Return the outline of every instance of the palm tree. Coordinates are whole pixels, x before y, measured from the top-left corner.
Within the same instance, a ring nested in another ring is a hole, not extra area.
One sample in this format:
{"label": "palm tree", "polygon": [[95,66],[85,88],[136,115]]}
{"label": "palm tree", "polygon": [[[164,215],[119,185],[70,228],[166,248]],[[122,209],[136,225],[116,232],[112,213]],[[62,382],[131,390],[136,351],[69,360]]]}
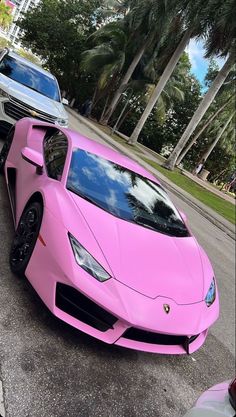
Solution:
{"label": "palm tree", "polygon": [[121,22],[116,22],[110,23],[98,30],[87,39],[93,46],[91,49],[87,50],[81,54],[80,70],[93,74],[95,70],[98,72],[99,76],[95,92],[94,99],[98,92],[103,90],[114,82],[114,80],[120,73],[125,63],[127,38]]}
{"label": "palm tree", "polygon": [[174,53],[169,61],[152,94],[145,110],[135,129],[130,138],[129,143],[130,144],[134,145],[137,141],[143,127],[152,111],[158,100],[169,79],[173,72],[191,36],[192,29],[188,29],[183,36]]}
{"label": "palm tree", "polygon": [[12,22],[11,7],[6,5],[5,1],[4,0],[0,0],[0,27],[3,29],[7,29],[10,25]]}
{"label": "palm tree", "polygon": [[[229,0],[223,4],[221,0],[215,0],[211,5],[211,2],[206,2],[206,8],[205,10],[206,16],[209,20],[207,24],[206,55],[208,58],[215,54],[223,57],[228,56],[228,57],[223,67],[219,72],[208,91],[203,98],[193,117],[169,158],[164,165],[168,169],[173,170],[179,156],[190,137],[213,101],[216,95],[225,81],[233,66],[235,61],[235,43],[236,23],[236,19],[232,16],[232,12],[234,4],[233,0]],[[212,9],[214,5],[215,10]]]}
{"label": "palm tree", "polygon": [[[151,53],[149,57],[145,55],[145,62],[143,62],[143,66],[139,68],[139,72],[136,71],[136,77],[137,79],[130,81],[123,95],[126,101],[119,118],[115,126],[118,130],[132,110],[134,112],[141,106],[145,106],[149,100],[155,88],[155,84],[159,78],[158,67],[163,59],[162,55],[153,57]],[[184,55],[182,60],[179,63],[160,96],[156,105],[154,115],[160,125],[164,123],[166,119],[168,111],[170,111],[174,101],[184,101],[183,85],[184,85],[186,78],[186,73],[190,65],[188,58]],[[127,94],[130,90],[132,94]]]}
{"label": "palm tree", "polygon": [[[188,66],[188,62],[183,59],[179,63],[166,85],[158,99],[155,108],[155,113],[158,120],[159,124],[162,124],[166,121],[167,113],[171,108],[173,104],[173,99],[183,103],[184,99],[183,86],[185,82],[186,70]],[[148,83],[147,88],[147,92],[145,95],[145,105],[150,101],[150,97],[152,96],[155,89],[157,83],[160,77],[158,73],[158,64],[160,64],[162,57],[157,55],[156,61],[153,66],[153,69],[148,70],[152,72],[151,79],[153,84]]]}
{"label": "palm tree", "polygon": [[135,0],[128,2],[130,6],[130,11],[125,19],[132,34],[130,41],[134,44],[140,45],[136,50],[133,58],[125,74],[120,83],[119,87],[114,96],[108,108],[104,118],[104,123],[108,123],[108,122],[116,107],[121,96],[146,50],[159,42],[160,43],[164,33],[168,31],[169,26],[176,13],[178,2],[171,0],[151,0],[147,1],[141,0]]}
{"label": "palm tree", "polygon": [[204,14],[203,12],[205,1],[203,0],[197,0],[193,3],[188,0],[178,2],[177,0],[175,11],[178,11],[177,15],[173,20],[166,35],[168,45],[175,45],[175,48],[168,53],[168,46],[166,49],[166,55],[168,59],[165,67],[157,85],[143,114],[130,138],[129,144],[135,144],[137,141],[142,129],[153,109],[175,68],[183,52],[191,37],[202,34],[204,26],[203,19]]}
{"label": "palm tree", "polygon": [[[206,2],[201,0],[197,0],[193,3],[189,1],[183,3],[183,16],[185,19],[186,24],[189,29],[185,32],[185,36],[189,35],[189,39],[184,39],[184,36],[181,41],[183,50],[191,37],[196,36],[208,35],[208,39],[207,43],[208,53],[211,54],[214,47],[215,47],[216,41],[217,24],[215,24],[216,17],[219,21],[219,9],[223,7],[222,2],[215,8],[215,1],[210,1]],[[165,71],[160,79],[155,91],[142,117],[130,138],[130,144],[134,144],[138,139],[139,135],[159,96],[174,68],[174,67],[178,61],[178,57],[181,56],[181,49],[179,45],[170,60]],[[229,46],[225,40],[225,51],[229,50]],[[230,29],[230,35],[232,40],[234,31]],[[231,18],[231,26],[235,25],[234,21]],[[214,43],[210,42],[209,38],[213,39],[214,36]],[[232,15],[232,9],[230,9],[231,17]],[[224,33],[229,33],[226,29]],[[215,0],[219,3],[221,0]],[[229,4],[233,2],[229,0]],[[223,30],[222,35],[223,37]]]}
{"label": "palm tree", "polygon": [[216,146],[225,133],[226,131],[226,137],[232,133],[234,138],[235,134],[235,132],[234,123],[231,123],[235,115],[236,111],[235,111],[231,113],[231,114],[227,119],[227,120],[223,126],[223,127],[220,128],[217,135],[215,139],[210,145],[208,149],[203,154],[201,159],[204,160],[205,163],[207,159],[208,159],[213,150]]}
{"label": "palm tree", "polygon": [[204,115],[213,101],[216,95],[223,84],[231,69],[234,63],[234,55],[232,52],[231,54],[218,74],[208,91],[203,98],[200,104],[186,129],[181,138],[174,149],[172,153],[163,166],[169,170],[173,170],[179,156],[198,124],[202,119]]}
{"label": "palm tree", "polygon": [[102,4],[98,10],[100,9],[101,10],[104,17],[111,18],[115,18],[120,15],[124,15],[126,14],[128,9],[129,9],[129,2],[122,0],[103,0]]}
{"label": "palm tree", "polygon": [[179,165],[185,156],[196,142],[198,139],[207,128],[217,117],[227,106],[234,98],[234,94],[232,94],[220,108],[209,117],[202,127],[196,134],[189,143],[183,151],[179,156],[177,160],[176,165]]}

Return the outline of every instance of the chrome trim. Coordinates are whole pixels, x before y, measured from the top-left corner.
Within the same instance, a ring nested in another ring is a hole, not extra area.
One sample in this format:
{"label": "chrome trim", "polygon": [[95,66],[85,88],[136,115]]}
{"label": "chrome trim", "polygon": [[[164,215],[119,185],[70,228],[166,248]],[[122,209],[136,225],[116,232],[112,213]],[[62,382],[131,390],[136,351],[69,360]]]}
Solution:
{"label": "chrome trim", "polygon": [[12,96],[9,96],[9,100],[4,102],[3,104],[6,115],[12,118],[17,121],[25,117],[33,117],[39,120],[45,121],[50,123],[54,123],[57,121],[57,117],[51,115],[41,111],[19,100]]}

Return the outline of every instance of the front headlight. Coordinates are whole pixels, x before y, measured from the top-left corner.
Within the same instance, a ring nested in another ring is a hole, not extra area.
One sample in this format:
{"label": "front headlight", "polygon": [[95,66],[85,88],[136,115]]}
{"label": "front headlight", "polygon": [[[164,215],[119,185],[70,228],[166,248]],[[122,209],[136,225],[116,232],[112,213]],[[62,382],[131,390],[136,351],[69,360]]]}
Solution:
{"label": "front headlight", "polygon": [[66,119],[62,119],[58,118],[56,121],[56,124],[60,125],[62,127],[67,127],[68,125],[68,120]]}
{"label": "front headlight", "polygon": [[8,92],[6,92],[0,88],[0,96],[9,98],[9,95],[6,93]]}
{"label": "front headlight", "polygon": [[211,283],[210,287],[207,294],[205,298],[205,302],[208,308],[209,307],[213,304],[214,300],[215,302],[216,294],[216,286],[215,279],[214,277]]}
{"label": "front headlight", "polygon": [[69,237],[75,258],[75,259],[79,266],[99,281],[102,282],[106,281],[112,277],[104,270],[104,269],[92,256],[89,252],[87,252],[85,248],[78,242],[76,238],[69,233]]}

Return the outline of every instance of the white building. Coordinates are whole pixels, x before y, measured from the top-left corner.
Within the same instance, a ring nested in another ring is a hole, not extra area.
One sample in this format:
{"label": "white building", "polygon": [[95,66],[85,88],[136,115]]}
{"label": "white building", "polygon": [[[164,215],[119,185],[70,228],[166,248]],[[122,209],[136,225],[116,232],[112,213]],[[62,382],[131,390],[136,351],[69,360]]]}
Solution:
{"label": "white building", "polygon": [[17,20],[21,17],[21,13],[23,12],[27,12],[30,8],[34,7],[38,4],[40,0],[11,0],[15,5],[14,9],[13,10],[13,18],[14,22],[10,27],[7,33],[7,36],[10,41],[15,45],[20,45],[20,43],[19,39],[22,33],[21,29],[17,26]]}

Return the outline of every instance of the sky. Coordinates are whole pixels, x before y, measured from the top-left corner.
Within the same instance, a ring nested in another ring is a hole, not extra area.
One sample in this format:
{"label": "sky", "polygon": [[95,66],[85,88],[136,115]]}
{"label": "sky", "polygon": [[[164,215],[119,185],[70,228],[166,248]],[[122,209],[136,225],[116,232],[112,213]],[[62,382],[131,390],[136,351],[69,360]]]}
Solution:
{"label": "sky", "polygon": [[[188,52],[192,66],[192,71],[193,73],[198,79],[201,83],[203,87],[204,85],[204,78],[207,72],[208,64],[209,64],[209,60],[205,59],[204,56],[205,51],[204,50],[204,46],[202,41],[197,41],[193,38],[186,49],[187,53]],[[224,60],[220,58],[216,58],[215,60],[216,60],[220,68],[224,65]]]}

